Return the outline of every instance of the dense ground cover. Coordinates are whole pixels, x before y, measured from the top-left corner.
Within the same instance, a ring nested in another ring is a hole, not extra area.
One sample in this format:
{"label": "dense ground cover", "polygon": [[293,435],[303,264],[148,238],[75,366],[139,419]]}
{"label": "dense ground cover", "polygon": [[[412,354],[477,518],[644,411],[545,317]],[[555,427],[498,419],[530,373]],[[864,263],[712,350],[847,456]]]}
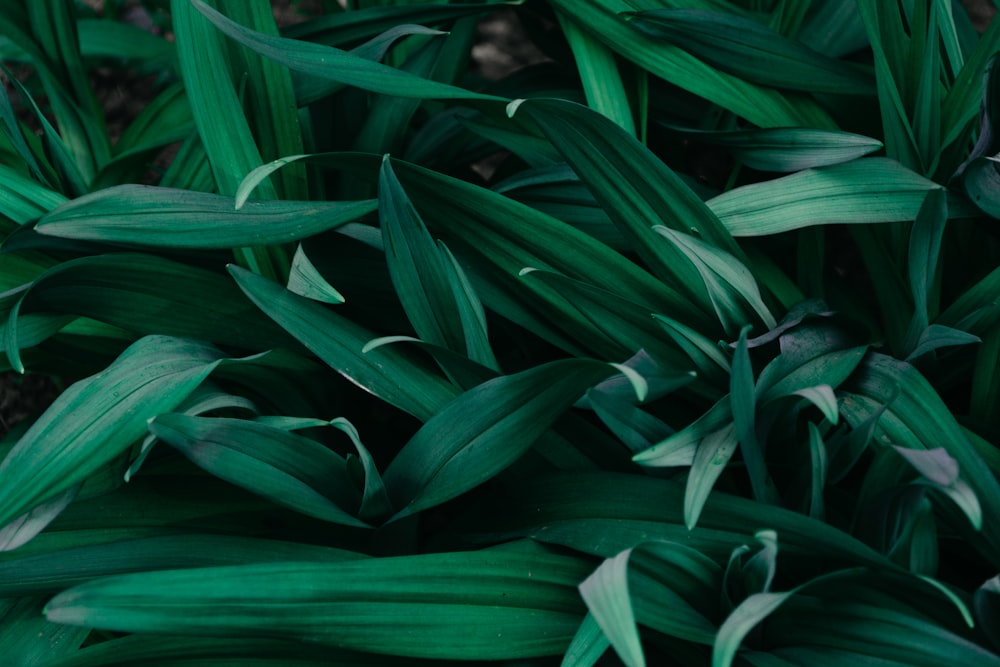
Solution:
{"label": "dense ground cover", "polygon": [[[132,3],[104,3],[102,15],[69,0],[4,2],[0,24],[8,84],[0,103],[0,298],[5,366],[67,387],[46,412],[15,427],[0,444],[0,654],[7,665],[421,665],[450,660],[518,665],[899,665],[1000,665],[1000,284],[998,143],[1000,23],[979,34],[957,1],[555,0],[513,3],[324,2],[321,15],[279,31],[266,0],[147,2],[149,26],[121,20]],[[511,5],[545,61],[494,80],[469,63],[480,19]],[[153,101],[119,133],[90,84],[121,72],[143,79]]]}

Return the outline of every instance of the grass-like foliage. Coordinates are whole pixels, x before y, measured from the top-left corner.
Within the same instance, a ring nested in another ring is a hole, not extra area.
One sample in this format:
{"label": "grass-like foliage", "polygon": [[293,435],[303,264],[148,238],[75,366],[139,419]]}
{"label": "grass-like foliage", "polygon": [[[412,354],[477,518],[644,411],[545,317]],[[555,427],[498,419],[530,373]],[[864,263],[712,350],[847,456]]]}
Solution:
{"label": "grass-like foliage", "polygon": [[[102,15],[73,0],[9,0],[0,6],[0,50],[7,72],[0,102],[0,334],[5,370],[55,376],[66,388],[53,405],[0,442],[0,663],[12,666],[432,665],[443,664],[767,667],[1000,665],[1000,74],[1000,21],[979,35],[958,1],[939,0],[541,0],[465,3],[356,0],[279,31],[267,0],[147,2],[166,38],[118,20],[125,3],[107,1]],[[471,59],[478,21],[499,8],[516,14],[546,61],[489,81]],[[156,95],[125,129],[112,131],[91,85],[96,71],[143,76]]]}

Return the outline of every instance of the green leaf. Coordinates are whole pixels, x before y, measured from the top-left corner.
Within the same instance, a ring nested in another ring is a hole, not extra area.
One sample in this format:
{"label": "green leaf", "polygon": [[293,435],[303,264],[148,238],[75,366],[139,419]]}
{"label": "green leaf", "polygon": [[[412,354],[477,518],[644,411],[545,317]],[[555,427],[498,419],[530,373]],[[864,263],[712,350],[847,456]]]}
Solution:
{"label": "green leaf", "polygon": [[[15,77],[6,72],[8,79],[22,98],[26,100],[43,131],[42,140],[58,175],[58,179],[64,189],[76,195],[82,195],[89,190],[89,177],[93,176],[94,166],[86,153],[89,147],[85,145],[85,139],[78,135],[69,134],[66,139],[71,142],[76,139],[84,143],[80,145],[68,145],[51,124],[25,86]],[[73,148],[86,156],[74,155]],[[72,120],[78,120],[74,115]]]}
{"label": "green leaf", "polygon": [[810,483],[809,516],[822,521],[825,517],[824,489],[827,483],[828,473],[828,462],[827,449],[819,429],[813,422],[808,423],[811,472]]}
{"label": "green leaf", "polygon": [[956,462],[982,508],[983,521],[981,537],[968,537],[980,552],[994,562],[1000,562],[1000,527],[994,518],[1000,510],[1000,485],[964,434],[936,391],[918,371],[907,363],[876,354],[870,354],[846,387],[851,393],[841,401],[841,412],[853,426],[891,401],[876,428],[877,435],[895,445],[911,449],[924,450],[943,447]]}
{"label": "green leaf", "polygon": [[126,185],[107,189],[70,201],[43,217],[34,228],[41,234],[62,238],[181,248],[231,248],[243,245],[264,245],[298,240],[340,226],[375,210],[375,201],[343,202],[250,202],[237,211],[230,197],[178,189],[133,185]]}
{"label": "green leaf", "polygon": [[420,338],[429,343],[442,346],[489,367],[496,368],[496,362],[486,336],[486,323],[481,304],[462,270],[446,248],[437,245],[395,175],[387,157],[383,160],[379,181],[379,207],[381,224],[386,246],[386,259],[393,284],[410,321]]}
{"label": "green leaf", "polygon": [[[757,500],[766,501],[768,494],[766,487],[767,481],[767,472],[762,449],[757,437],[756,426],[756,399],[754,375],[747,345],[747,333],[751,327],[745,325],[741,330],[735,347],[730,380],[730,401],[735,433],[750,478],[754,496]],[[724,453],[720,456],[728,458]],[[695,462],[700,459],[696,455]]]}
{"label": "green leaf", "polygon": [[200,12],[222,32],[257,53],[295,71],[333,80],[374,92],[404,97],[476,100],[502,102],[503,98],[477,93],[412,75],[397,69],[359,57],[332,47],[268,35],[250,30],[232,21],[213,9],[201,0],[185,0]]}
{"label": "green leaf", "polygon": [[41,532],[75,499],[80,489],[80,484],[62,492],[37,506],[0,529],[0,551],[12,551],[27,543]]}
{"label": "green leaf", "polygon": [[680,88],[710,101],[759,126],[766,127],[804,126],[834,129],[834,125],[827,115],[814,102],[803,97],[783,94],[775,90],[755,85],[715,69],[675,46],[649,37],[631,27],[619,14],[637,9],[633,4],[622,0],[553,0],[552,5],[558,10],[574,19],[584,29],[612,48],[615,52],[653,74]]}
{"label": "green leaf", "polygon": [[820,410],[824,418],[832,424],[837,424],[839,417],[837,398],[832,387],[824,384],[811,387],[806,387],[795,391],[794,394],[801,396],[807,400]]}
{"label": "green leaf", "polygon": [[49,189],[21,175],[6,165],[0,165],[0,213],[17,223],[22,225],[37,218],[68,201],[64,195]]}
{"label": "green leaf", "polygon": [[0,650],[6,661],[24,667],[43,667],[75,653],[89,633],[88,629],[68,627],[47,621],[41,614],[45,599],[34,597],[4,599],[0,604]]}
{"label": "green leaf", "polygon": [[[235,411],[255,415],[258,410],[257,406],[247,398],[230,394],[218,388],[210,381],[206,381],[187,397],[174,411],[186,415],[200,415],[217,411],[227,411],[230,416]],[[123,476],[125,483],[130,482],[142,467],[158,440],[156,436],[150,433],[143,440],[136,454]]]}
{"label": "green leaf", "polygon": [[706,242],[739,256],[738,247],[716,217],[675,173],[650,151],[608,119],[584,107],[564,100],[550,99],[517,100],[508,107],[508,116],[524,115],[538,126],[592,191],[597,200],[639,252],[647,256],[651,227],[658,224],[686,233],[693,232]]}
{"label": "green leaf", "polygon": [[347,435],[358,453],[364,473],[364,488],[358,513],[360,518],[366,521],[382,520],[390,516],[392,512],[392,507],[386,488],[372,456],[362,443],[355,427],[348,420],[341,418],[336,418],[328,423]]}
{"label": "green leaf", "polygon": [[285,563],[131,574],[99,580],[61,593],[48,603],[45,612],[49,621],[126,631],[174,634],[210,633],[216,636],[242,636],[261,633],[382,654],[436,659],[515,659],[559,654],[566,648],[584,613],[575,588],[592,567],[587,561],[565,556],[496,551],[434,554],[333,563]]}
{"label": "green leaf", "polygon": [[696,526],[713,487],[734,453],[739,443],[735,425],[731,424],[705,436],[698,445],[691,466],[684,497],[684,522],[689,530]]}
{"label": "green leaf", "polygon": [[[709,200],[707,204],[735,237],[770,235],[816,225],[876,223],[914,220],[929,191],[939,189],[938,185],[886,158],[866,158],[847,163],[808,170],[766,182],[739,187]],[[968,216],[967,208],[959,205],[950,209],[952,217]]]}
{"label": "green leaf", "polygon": [[673,43],[713,66],[748,81],[766,86],[814,92],[857,95],[872,95],[876,90],[871,76],[841,61],[819,53],[799,42],[785,37],[753,20],[743,18],[734,14],[696,9],[657,9],[626,14],[629,25],[652,37]]}
{"label": "green leaf", "polygon": [[946,192],[931,190],[928,194],[919,211],[911,230],[907,265],[911,290],[913,297],[915,308],[907,338],[907,350],[912,352],[916,342],[916,335],[927,328],[930,316],[930,310],[928,302],[938,266],[938,259],[943,235],[948,216]]}
{"label": "green leaf", "polygon": [[347,12],[335,11],[319,16],[315,16],[304,22],[284,27],[281,33],[291,38],[332,45],[343,45],[367,38],[403,24],[416,24],[424,26],[436,25],[459,18],[493,11],[501,8],[521,4],[520,0],[512,2],[452,3],[445,4],[433,3],[386,5],[374,5],[354,8]]}
{"label": "green leaf", "polygon": [[757,529],[767,527],[781,535],[783,556],[801,563],[822,562],[827,569],[837,563],[885,568],[890,561],[856,538],[828,524],[793,511],[725,493],[717,490],[710,495],[693,530],[686,528],[684,513],[685,479],[657,479],[646,475],[593,471],[544,474],[519,482],[510,494],[504,495],[500,504],[454,527],[456,533],[466,538],[468,544],[494,544],[498,540],[526,537],[604,557],[614,556],[621,551],[651,540],[664,540],[681,543],[719,562],[725,562],[733,549],[750,540]]}
{"label": "green leaf", "polygon": [[287,289],[295,294],[321,302],[333,304],[345,302],[345,298],[335,288],[330,285],[309,259],[304,249],[300,243],[293,258],[288,280]]}
{"label": "green leaf", "polygon": [[[290,72],[285,68],[247,49],[228,43],[231,70],[240,78],[239,98],[263,161],[304,152],[302,130],[299,125],[299,116]],[[221,0],[220,4],[235,20],[264,34],[277,37],[278,31],[271,3],[267,0]],[[277,197],[283,199],[300,200],[309,199],[309,190],[304,165],[297,165],[283,171],[274,184]]]}
{"label": "green leaf", "polygon": [[[688,321],[705,319],[682,295],[669,288],[617,252],[560,221],[496,193],[405,162],[392,160],[393,169],[419,212],[463,262],[463,266],[471,272],[485,306],[563,348],[582,355],[581,346],[571,342],[582,339],[601,357],[616,358],[634,353],[636,348],[607,350],[607,337],[581,316],[578,308],[546,287],[518,279],[517,274],[526,267],[545,268],[604,289],[613,289],[615,294],[653,312],[669,312]],[[376,176],[381,161],[377,155],[322,154],[310,158],[325,165]],[[568,332],[572,340],[556,331],[556,326]],[[489,279],[477,281],[484,273]]]}
{"label": "green leaf", "polygon": [[559,23],[572,50],[587,101],[589,107],[614,121],[632,136],[637,136],[635,124],[632,111],[621,75],[613,51],[598,39],[579,27],[571,15],[556,13]]}
{"label": "green leaf", "polygon": [[80,19],[75,22],[79,38],[80,53],[86,58],[107,57],[126,60],[139,61],[139,71],[154,73],[164,68],[177,69],[175,45],[162,36],[156,35],[138,26],[122,21],[95,19]]}
{"label": "green leaf", "polygon": [[919,472],[931,485],[953,500],[968,518],[971,524],[979,531],[982,526],[982,509],[975,493],[959,475],[959,467],[956,461],[942,448],[923,450],[917,450],[894,446],[895,451]]}
{"label": "green leaf", "polygon": [[588,613],[581,624],[569,647],[565,653],[560,667],[593,667],[611,645],[606,636],[592,614]]}
{"label": "green leaf", "polygon": [[757,593],[744,600],[726,619],[720,628],[713,651],[712,667],[728,667],[732,664],[742,641],[750,631],[788,599],[793,593]]}
{"label": "green leaf", "polygon": [[262,311],[321,359],[352,382],[392,405],[423,420],[427,420],[454,397],[458,391],[426,364],[419,363],[400,351],[388,347],[372,350],[366,354],[361,350],[374,336],[371,332],[315,302],[296,295],[270,280],[252,274],[238,267],[229,266],[230,272],[242,290]]}
{"label": "green leaf", "polygon": [[313,440],[259,423],[240,419],[196,417],[173,413],[159,415],[149,423],[150,432],[182,453],[195,464],[213,475],[306,515],[341,525],[363,527],[367,524],[353,516],[361,500],[348,472],[345,460],[331,450]]}
{"label": "green leaf", "polygon": [[974,344],[982,342],[981,338],[958,329],[932,324],[921,332],[912,350],[907,356],[905,361],[911,361],[934,350],[945,347]]}
{"label": "green leaf", "polygon": [[770,128],[729,131],[706,131],[667,125],[669,129],[698,142],[727,148],[745,165],[757,170],[779,172],[792,172],[844,163],[863,157],[882,148],[883,144],[876,139],[848,132],[803,128]]}
{"label": "green leaf", "polygon": [[612,374],[615,370],[611,365],[591,360],[573,359],[551,362],[517,374],[492,379],[461,395],[428,421],[403,448],[385,471],[384,479],[395,506],[401,509],[397,517],[411,514],[454,498],[488,480],[514,463],[588,388]]}
{"label": "green leaf", "polygon": [[804,352],[802,357],[797,357],[792,353],[786,353],[778,357],[761,371],[756,388],[759,404],[765,404],[788,396],[795,395],[802,390],[826,384],[834,389],[838,388],[859,366],[866,357],[867,347],[862,346],[828,352],[820,347]]}
{"label": "green leaf", "polygon": [[611,343],[611,348],[621,350],[620,354],[630,354],[637,350],[647,351],[666,366],[673,367],[681,361],[673,347],[663,343],[659,328],[651,318],[649,309],[629,301],[605,289],[549,271],[538,270],[529,267],[521,270],[519,276],[525,284],[541,282],[563,297],[579,314],[583,320],[589,323]]}
{"label": "green leaf", "polygon": [[25,556],[15,553],[0,562],[0,573],[5,574],[0,588],[6,596],[28,595],[40,593],[54,593],[91,580],[113,575],[162,569],[175,569],[288,561],[328,563],[366,558],[361,554],[329,547],[270,539],[203,533],[177,533],[173,529],[170,534],[80,545],[70,545]]}
{"label": "green leaf", "polygon": [[863,21],[873,53],[879,102],[887,154],[891,158],[912,169],[923,168],[922,159],[931,156],[921,156],[902,95],[905,84],[903,68],[903,41],[909,41],[902,25],[901,9],[897,3],[886,0],[858,4],[858,11]]}
{"label": "green leaf", "polygon": [[715,343],[696,330],[686,326],[662,314],[654,314],[654,319],[659,323],[669,336],[688,356],[693,362],[698,373],[711,380],[717,385],[724,386],[728,381],[730,370],[730,362]]}
{"label": "green leaf", "polygon": [[[234,194],[242,175],[263,162],[261,155],[236,90],[236,74],[231,67],[223,38],[206,20],[195,12],[189,0],[171,0],[171,14],[182,78],[202,145],[207,156],[216,188],[224,195]],[[236,257],[253,270],[272,277],[286,276],[289,261],[283,248],[237,248]],[[263,199],[275,199],[277,190],[268,182],[259,192]]]}
{"label": "green leaf", "polygon": [[753,274],[735,257],[691,235],[675,231],[663,226],[655,226],[654,230],[669,240],[696,269],[707,290],[716,314],[727,331],[731,331],[744,324],[752,316],[746,310],[747,305],[768,328],[776,327],[776,322],[762,299]]}
{"label": "green leaf", "polygon": [[[33,313],[86,316],[142,335],[162,334],[201,339],[256,350],[271,347],[287,339],[282,331],[261,315],[223,275],[154,256],[134,252],[83,257],[59,264],[40,275],[31,285],[24,288],[9,314],[4,342],[13,362],[17,350],[39,342],[24,335],[25,320],[34,317]],[[56,332],[47,330],[41,340]]]}
{"label": "green leaf", "polygon": [[597,415],[609,430],[613,433],[634,453],[644,451],[670,436],[674,431],[662,421],[630,402],[613,395],[606,394],[595,388],[587,392],[587,399]]}
{"label": "green leaf", "polygon": [[107,369],[68,388],[19,440],[0,464],[0,525],[5,525],[26,512],[81,482],[119,455],[146,432],[146,421],[157,414],[173,409],[222,362],[223,357],[217,350],[204,344],[158,336],[149,336],[133,344]]}
{"label": "green leaf", "polygon": [[297,643],[292,641],[243,637],[235,639],[141,635],[133,635],[93,643],[56,662],[49,663],[46,667],[121,667],[138,664],[153,664],[159,667],[182,667],[187,664],[202,667],[234,667],[238,665],[253,665],[257,667],[319,667],[334,662],[341,667],[424,667],[427,662],[397,658],[377,658],[370,655],[331,647]]}
{"label": "green leaf", "polygon": [[[52,188],[56,176],[53,172],[52,167],[42,154],[37,156],[28,143],[24,128],[18,118],[12,103],[10,94],[5,87],[0,93],[0,118],[3,134],[16,154],[28,169],[34,180],[24,179],[35,188]],[[4,164],[5,171],[10,168]]]}
{"label": "green leaf", "polygon": [[729,426],[732,419],[732,403],[728,394],[686,427],[649,449],[635,455],[632,460],[641,465],[656,467],[690,466],[693,462],[700,442],[713,433]]}
{"label": "green leaf", "polygon": [[629,596],[628,569],[631,550],[627,550],[607,560],[580,585],[580,593],[591,614],[620,657],[627,667],[644,667],[646,663],[635,621],[632,603]]}

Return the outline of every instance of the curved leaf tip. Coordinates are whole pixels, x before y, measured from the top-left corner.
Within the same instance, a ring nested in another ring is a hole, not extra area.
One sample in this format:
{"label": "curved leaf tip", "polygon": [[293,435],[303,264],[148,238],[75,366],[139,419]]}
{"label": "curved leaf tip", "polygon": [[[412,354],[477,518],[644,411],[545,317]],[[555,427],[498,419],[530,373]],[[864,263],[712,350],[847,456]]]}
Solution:
{"label": "curved leaf tip", "polygon": [[308,155],[294,155],[282,158],[279,158],[258,167],[249,172],[240,183],[234,196],[234,206],[235,210],[240,210],[245,204],[249,197],[259,184],[276,171],[287,164],[309,157]]}
{"label": "curved leaf tip", "polygon": [[519,108],[527,99],[520,98],[512,101],[506,105],[506,113],[509,118],[513,118]]}
{"label": "curved leaf tip", "polygon": [[402,335],[397,335],[393,336],[386,336],[375,338],[367,342],[362,348],[361,353],[365,354],[373,350],[382,346],[398,342],[423,342],[419,339],[414,337]]}
{"label": "curved leaf tip", "polygon": [[624,375],[631,385],[639,402],[644,402],[648,394],[648,382],[638,372],[624,364],[614,363],[609,364],[618,370]]}

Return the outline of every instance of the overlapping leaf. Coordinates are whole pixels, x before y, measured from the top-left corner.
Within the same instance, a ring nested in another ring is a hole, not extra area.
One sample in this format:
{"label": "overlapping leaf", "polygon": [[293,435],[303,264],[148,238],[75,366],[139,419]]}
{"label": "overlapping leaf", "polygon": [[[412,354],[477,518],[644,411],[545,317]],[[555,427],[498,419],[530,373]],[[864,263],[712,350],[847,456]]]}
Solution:
{"label": "overlapping leaf", "polygon": [[141,338],[107,369],[68,388],[55,403],[21,438],[0,464],[0,524],[4,525],[83,480],[121,453],[145,432],[148,419],[177,405],[222,362],[224,356],[208,345],[160,336]]}

